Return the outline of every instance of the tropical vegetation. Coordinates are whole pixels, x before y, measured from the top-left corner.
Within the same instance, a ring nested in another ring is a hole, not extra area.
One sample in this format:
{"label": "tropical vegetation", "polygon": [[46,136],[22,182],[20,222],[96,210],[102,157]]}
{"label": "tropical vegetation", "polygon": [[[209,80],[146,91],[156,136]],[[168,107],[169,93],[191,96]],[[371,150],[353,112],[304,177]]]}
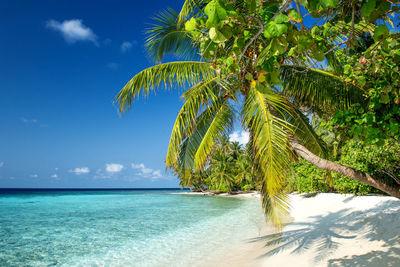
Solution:
{"label": "tropical vegetation", "polygon": [[[389,142],[400,143],[399,77],[400,41],[396,23],[399,7],[395,1],[377,0],[271,0],[185,0],[180,13],[169,9],[155,17],[154,24],[149,30],[146,45],[150,55],[158,64],[135,75],[115,97],[122,113],[130,109],[134,99],[160,87],[181,89],[184,103],[173,126],[165,164],[176,173],[184,185],[199,173],[206,172],[213,166],[214,171],[207,174],[209,178],[217,181],[216,186],[234,188],[236,176],[228,175],[224,166],[229,166],[232,154],[213,151],[229,134],[237,121],[251,134],[248,149],[251,153],[251,165],[259,182],[262,201],[268,219],[279,226],[280,220],[288,211],[286,187],[291,176],[293,164],[300,157],[322,170],[337,173],[366,184],[400,199],[400,184],[396,175],[377,176],[367,168],[361,168],[345,160],[335,162],[349,140],[367,146],[384,146]],[[161,63],[164,56],[172,54],[183,61]],[[329,143],[326,136],[331,136],[333,141]]]}
{"label": "tropical vegetation", "polygon": [[187,179],[181,179],[180,184],[183,187],[189,187],[194,191],[211,191],[217,193],[227,192],[248,191],[259,189],[261,180],[254,163],[253,154],[250,149],[252,147],[248,145],[243,146],[237,142],[232,142],[225,136],[214,148],[207,165],[204,169],[198,170],[193,170]]}
{"label": "tropical vegetation", "polygon": [[[255,166],[251,146],[247,144],[241,145],[237,142],[231,142],[228,138],[224,138],[220,143],[216,144],[205,169],[194,171],[188,177],[188,179],[179,181],[182,187],[190,187],[192,191],[199,192],[206,192],[216,194],[228,192],[229,193],[247,192],[260,189],[262,180]],[[337,154],[335,161],[344,165],[350,166],[371,174],[384,180],[390,177],[395,180],[400,181],[400,145],[394,142],[389,140],[383,146],[369,145],[362,141],[349,140],[346,144],[342,146]],[[380,193],[382,192],[373,187],[339,174],[325,171],[320,169],[303,159],[297,161],[292,163],[291,171],[284,188],[286,192],[312,193],[323,192],[331,192],[350,193],[359,195],[363,195],[373,193]]]}

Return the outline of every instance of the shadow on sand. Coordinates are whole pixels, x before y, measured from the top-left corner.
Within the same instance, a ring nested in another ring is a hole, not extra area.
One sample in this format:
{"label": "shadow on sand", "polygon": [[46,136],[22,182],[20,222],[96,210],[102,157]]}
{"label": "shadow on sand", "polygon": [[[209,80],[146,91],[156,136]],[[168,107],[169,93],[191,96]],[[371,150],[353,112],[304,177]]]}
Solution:
{"label": "shadow on sand", "polygon": [[316,262],[326,259],[328,255],[332,254],[341,244],[341,240],[350,239],[361,236],[369,241],[378,241],[383,242],[383,247],[376,251],[361,255],[328,260],[328,266],[400,266],[400,201],[390,200],[379,204],[374,208],[361,211],[352,211],[349,209],[344,209],[337,212],[331,213],[326,216],[314,216],[312,222],[299,222],[290,224],[300,229],[284,231],[280,233],[271,234],[249,240],[252,242],[265,242],[265,247],[270,250],[259,257],[270,256],[289,249],[293,253],[300,253],[312,248],[316,248],[316,254],[313,260]]}

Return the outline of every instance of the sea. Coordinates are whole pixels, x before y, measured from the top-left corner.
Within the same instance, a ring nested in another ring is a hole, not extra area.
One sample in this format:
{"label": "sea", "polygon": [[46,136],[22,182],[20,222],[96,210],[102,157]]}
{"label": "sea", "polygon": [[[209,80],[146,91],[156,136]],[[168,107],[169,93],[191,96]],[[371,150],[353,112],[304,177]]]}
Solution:
{"label": "sea", "polygon": [[101,189],[93,190],[70,190],[28,189],[22,190],[0,189],[0,266],[202,266],[203,263],[226,254],[234,248],[258,236],[264,222],[260,201],[252,198],[216,196],[203,196],[187,194],[188,191],[175,189],[140,190],[134,189],[105,190]]}

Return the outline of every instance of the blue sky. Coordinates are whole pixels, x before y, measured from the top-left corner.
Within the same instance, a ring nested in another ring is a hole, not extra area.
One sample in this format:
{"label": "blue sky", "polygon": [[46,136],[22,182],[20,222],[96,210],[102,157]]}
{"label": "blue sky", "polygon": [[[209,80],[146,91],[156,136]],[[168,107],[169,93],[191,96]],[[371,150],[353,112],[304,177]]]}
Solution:
{"label": "blue sky", "polygon": [[181,105],[178,91],[161,91],[147,99],[142,99],[136,102],[132,111],[121,117],[113,103],[114,96],[134,74],[153,64],[144,53],[144,33],[152,15],[168,7],[180,9],[181,1],[37,1],[0,1],[0,187],[178,187],[177,179],[165,171],[164,161],[172,125]]}
{"label": "blue sky", "polygon": [[[52,0],[42,1],[0,0],[0,187],[178,187],[178,180],[169,173],[165,172],[164,162],[171,129],[181,105],[178,91],[160,91],[148,98],[136,102],[132,111],[121,117],[113,103],[114,96],[132,76],[141,70],[152,65],[144,50],[145,29],[151,21],[150,17],[169,7],[179,10],[184,0],[166,1],[159,0],[147,1],[90,1]],[[249,137],[234,131],[231,140],[244,142]]]}

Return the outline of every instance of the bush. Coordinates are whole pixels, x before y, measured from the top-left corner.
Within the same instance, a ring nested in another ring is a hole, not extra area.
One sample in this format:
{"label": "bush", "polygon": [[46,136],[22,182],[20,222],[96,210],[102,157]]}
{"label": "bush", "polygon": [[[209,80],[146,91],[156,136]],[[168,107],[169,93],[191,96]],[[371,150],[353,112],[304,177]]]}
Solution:
{"label": "bush", "polygon": [[[342,147],[341,156],[337,162],[342,164],[368,173],[389,183],[395,183],[394,179],[390,177],[400,180],[400,145],[391,141],[387,141],[383,146],[371,145],[366,145],[362,142],[358,142],[351,140]],[[361,195],[372,193],[379,193],[380,191],[372,187],[347,177],[334,173],[329,176],[323,171],[302,159],[297,163],[293,164],[293,174],[288,183],[287,187],[287,191],[297,191],[300,193],[330,192],[335,191],[342,193],[351,193]]]}
{"label": "bush", "polygon": [[[393,177],[400,180],[400,145],[392,141],[387,140],[384,145],[379,146],[377,145],[367,145],[363,142],[357,142],[351,139],[342,149],[342,154],[340,159],[338,162],[344,165],[349,166],[370,174],[388,183],[395,183]],[[333,174],[334,180],[334,186],[337,191],[345,193],[363,194],[374,193],[380,193],[380,191],[372,187],[338,174]]]}
{"label": "bush", "polygon": [[243,186],[242,185],[242,190],[245,191],[250,191],[255,189],[254,185],[252,184],[247,184]]}
{"label": "bush", "polygon": [[324,173],[324,171],[318,168],[304,160],[300,159],[298,163],[293,164],[293,173],[289,180],[287,187],[287,191],[297,191],[300,193],[314,193],[318,191],[326,192],[331,191],[331,189],[328,184],[329,184]]}

